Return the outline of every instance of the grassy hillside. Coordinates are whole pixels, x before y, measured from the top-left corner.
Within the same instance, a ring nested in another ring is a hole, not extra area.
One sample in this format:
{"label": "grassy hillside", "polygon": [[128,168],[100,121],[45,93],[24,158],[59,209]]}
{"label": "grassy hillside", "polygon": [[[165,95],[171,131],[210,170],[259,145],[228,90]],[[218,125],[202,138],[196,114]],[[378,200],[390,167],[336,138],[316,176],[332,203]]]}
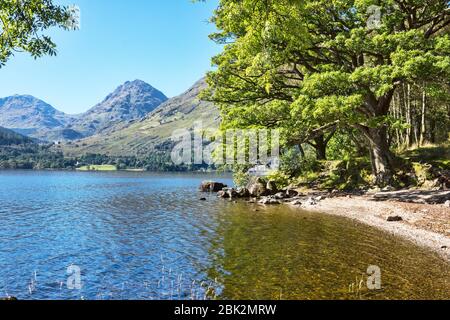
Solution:
{"label": "grassy hillside", "polygon": [[34,141],[33,140],[27,137],[17,133],[11,130],[1,127],[0,128],[0,146],[20,145],[32,143]]}
{"label": "grassy hillside", "polygon": [[90,153],[97,154],[103,154],[111,156],[131,156],[144,157],[156,150],[161,151],[167,151],[171,150],[171,137],[174,131],[178,129],[188,129],[192,128],[195,121],[202,121],[204,128],[217,128],[219,124],[219,112],[216,107],[207,102],[199,101],[198,96],[205,85],[204,81],[200,80],[191,88],[180,96],[171,99],[164,103],[142,120],[132,123],[126,127],[111,133],[98,135],[68,143],[60,147],[64,152],[66,156],[72,157]]}

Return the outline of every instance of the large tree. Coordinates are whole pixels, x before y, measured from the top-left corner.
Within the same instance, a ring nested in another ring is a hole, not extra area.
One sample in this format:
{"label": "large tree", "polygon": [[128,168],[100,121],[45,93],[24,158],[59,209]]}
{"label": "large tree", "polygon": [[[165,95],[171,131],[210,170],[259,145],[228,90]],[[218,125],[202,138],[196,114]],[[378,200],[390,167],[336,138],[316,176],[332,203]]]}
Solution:
{"label": "large tree", "polygon": [[221,0],[213,19],[219,31],[211,36],[214,41],[224,44],[224,51],[213,59],[216,69],[207,76],[210,89],[208,96],[221,107],[224,127],[239,127],[260,126],[281,128],[285,143],[296,144],[313,140],[322,141],[324,132],[333,132],[337,127],[358,129],[367,140],[374,174],[379,185],[390,184],[394,172],[395,158],[388,143],[388,130],[392,122],[389,111],[393,96],[399,86],[410,81],[422,81],[435,82],[442,78],[448,78],[450,67],[450,41],[448,31],[450,20],[449,1],[443,0]]}
{"label": "large tree", "polygon": [[71,8],[54,4],[52,0],[0,0],[0,67],[4,65],[15,52],[28,52],[35,58],[45,55],[56,55],[56,46],[49,36],[42,33],[50,27],[60,27],[66,29],[71,29],[76,28],[76,23]]}

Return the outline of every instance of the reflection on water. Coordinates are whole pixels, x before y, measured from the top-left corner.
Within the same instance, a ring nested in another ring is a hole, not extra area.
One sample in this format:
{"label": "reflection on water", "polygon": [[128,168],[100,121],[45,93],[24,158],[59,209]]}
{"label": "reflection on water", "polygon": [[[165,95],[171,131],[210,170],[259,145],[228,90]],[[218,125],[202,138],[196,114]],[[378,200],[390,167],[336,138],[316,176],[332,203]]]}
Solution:
{"label": "reflection on water", "polygon": [[[248,298],[253,299],[348,299],[362,298],[391,299],[450,298],[450,272],[449,265],[430,253],[377,230],[346,219],[302,212],[287,208],[249,208],[247,204],[239,204],[229,208],[223,216],[210,252],[215,264],[209,271],[210,277],[218,277],[224,286],[223,297],[230,299]],[[367,268],[373,265],[378,266],[382,273],[382,290],[378,291],[367,290]]]}
{"label": "reflection on water", "polygon": [[[371,299],[398,299],[450,298],[449,265],[434,254],[379,231],[341,218],[295,211],[285,207],[265,208],[244,203],[235,204],[210,196],[206,202],[200,201],[197,188],[201,181],[215,177],[200,175],[166,175],[135,173],[17,172],[0,172],[0,296],[8,294],[28,299],[202,299],[216,295],[226,299]],[[371,265],[379,266],[382,273],[382,291],[367,290],[367,268]],[[81,268],[82,290],[69,290],[66,285],[68,266],[73,264]]]}

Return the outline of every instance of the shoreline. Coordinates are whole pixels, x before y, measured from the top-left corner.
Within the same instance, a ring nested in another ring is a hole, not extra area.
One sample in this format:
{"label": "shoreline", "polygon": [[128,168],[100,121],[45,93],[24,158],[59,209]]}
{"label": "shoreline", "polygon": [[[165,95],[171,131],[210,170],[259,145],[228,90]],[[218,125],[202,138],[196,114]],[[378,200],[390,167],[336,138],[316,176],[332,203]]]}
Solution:
{"label": "shoreline", "polygon": [[409,241],[418,246],[429,249],[450,263],[450,190],[435,190],[405,189],[397,191],[382,190],[364,191],[356,191],[348,193],[335,190],[331,192],[306,189],[287,188],[281,191],[277,189],[275,184],[270,181],[266,183],[258,177],[246,187],[236,188],[229,188],[222,183],[210,181],[204,181],[200,187],[201,192],[217,192],[218,197],[224,199],[242,199],[248,202],[264,206],[285,205],[307,211],[326,214],[348,218],[389,233],[393,235]]}
{"label": "shoreline", "polygon": [[[351,195],[344,197],[327,197],[319,201],[313,205],[309,204],[295,205],[287,203],[289,206],[304,210],[348,218],[357,221],[407,240],[417,245],[431,250],[450,263],[450,207],[440,204],[413,203],[394,200],[381,201],[376,198],[376,194],[357,196]],[[390,222],[386,221],[390,217],[401,217],[402,221]]]}

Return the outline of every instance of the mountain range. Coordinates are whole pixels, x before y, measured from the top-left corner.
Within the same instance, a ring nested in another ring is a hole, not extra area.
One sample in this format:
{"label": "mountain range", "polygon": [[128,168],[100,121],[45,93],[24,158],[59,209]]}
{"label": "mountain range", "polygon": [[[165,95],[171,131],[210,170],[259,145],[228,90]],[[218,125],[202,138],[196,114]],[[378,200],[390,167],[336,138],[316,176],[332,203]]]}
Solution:
{"label": "mountain range", "polygon": [[53,135],[52,131],[62,130],[68,126],[75,118],[57,110],[47,103],[32,96],[26,95],[17,95],[0,99],[0,126],[13,130],[19,133],[35,138],[45,140]]}
{"label": "mountain range", "polygon": [[218,110],[213,104],[199,100],[199,94],[206,84],[202,78],[184,93],[176,97],[169,99],[161,92],[143,81],[139,80],[124,83],[111,93],[101,102],[83,114],[75,115],[69,115],[59,111],[43,101],[31,96],[22,96],[18,95],[0,99],[0,126],[13,130],[18,133],[43,142],[53,142],[58,141],[58,148],[62,149],[67,156],[77,156],[89,153],[104,154],[114,156],[145,156],[153,150],[169,147],[171,134],[176,130],[183,128],[191,128],[195,121],[202,120],[204,127],[217,127],[220,119]]}
{"label": "mountain range", "polygon": [[0,99],[0,126],[11,129],[22,134],[45,141],[81,139],[108,130],[113,130],[116,125],[122,125],[141,118],[153,110],[168,99],[163,93],[141,80],[136,80],[131,82],[127,82],[120,86],[100,103],[81,115],[69,115],[57,110],[47,103],[29,95],[17,95]]}
{"label": "mountain range", "polygon": [[103,101],[92,108],[70,123],[69,128],[81,133],[85,137],[104,132],[115,130],[117,125],[125,125],[135,120],[140,119],[146,115],[168,99],[163,93],[141,80],[136,80],[131,82],[127,82],[120,86],[113,92],[106,97]]}

